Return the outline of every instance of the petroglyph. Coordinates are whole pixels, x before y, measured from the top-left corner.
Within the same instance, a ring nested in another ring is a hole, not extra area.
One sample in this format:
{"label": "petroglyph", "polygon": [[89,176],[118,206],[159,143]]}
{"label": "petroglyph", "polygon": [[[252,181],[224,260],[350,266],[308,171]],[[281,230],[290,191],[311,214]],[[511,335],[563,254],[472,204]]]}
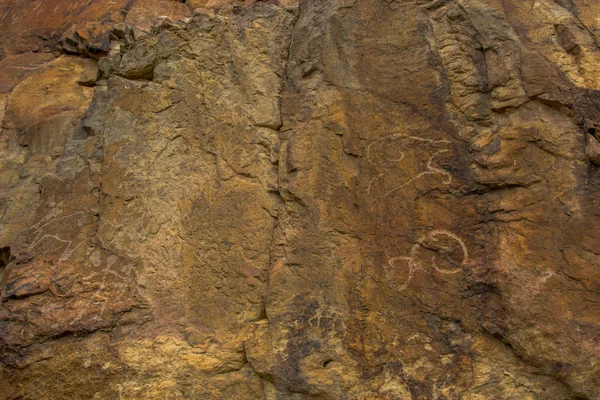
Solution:
{"label": "petroglyph", "polygon": [[422,172],[413,178],[398,187],[393,189],[386,193],[384,197],[388,197],[395,192],[409,185],[414,182],[418,179],[422,177],[427,175],[440,174],[446,176],[446,180],[441,183],[445,185],[450,185],[452,182],[452,175],[448,172],[442,169],[438,168],[433,165],[433,160],[437,155],[449,152],[446,148],[445,150],[441,150],[435,153],[428,159],[427,166],[427,171]]}
{"label": "petroglyph", "polygon": [[58,217],[54,214],[60,213],[60,209],[55,208],[49,213],[41,220],[36,224],[35,223],[32,227],[36,232],[40,232],[47,226],[58,221],[60,221],[73,216],[83,214],[83,211],[80,211],[60,217]]}
{"label": "petroglyph", "polygon": [[[104,267],[99,270],[96,270],[82,276],[81,281],[87,286],[92,285],[93,289],[87,299],[91,307],[79,307],[77,315],[74,317],[74,321],[78,321],[91,312],[94,312],[94,319],[100,320],[107,311],[113,309],[125,309],[135,304],[139,304],[139,300],[144,298],[138,281],[139,277],[136,264],[124,259],[120,259],[116,256],[111,254],[106,257],[106,263]],[[96,266],[91,259],[87,267]]]}
{"label": "petroglyph", "polygon": [[54,224],[58,223],[75,216],[83,214],[82,211],[70,214],[60,217],[55,216],[56,213],[61,212],[57,208],[48,214],[40,221],[32,227],[34,233],[34,237],[30,246],[33,249],[45,241],[49,240],[53,240],[66,245],[66,248],[60,253],[59,262],[62,262],[70,258],[75,251],[81,244],[81,243],[74,246],[71,240],[61,238],[60,236],[47,232],[46,228]]}
{"label": "petroglyph", "polygon": [[[391,287],[399,291],[405,291],[417,270],[424,270],[431,268],[439,273],[448,275],[460,273],[463,268],[469,261],[469,256],[467,247],[463,240],[458,236],[446,230],[434,230],[419,239],[412,247],[408,256],[390,258],[384,268],[388,283]],[[393,272],[397,267],[397,262],[401,260],[405,261],[408,267],[408,274],[405,282],[399,285],[395,283]]]}
{"label": "petroglyph", "polygon": [[[371,143],[367,147],[365,156],[368,162],[375,166],[380,166],[385,163],[396,166],[407,158],[407,154],[405,149],[398,149],[393,146],[395,142],[403,140],[420,143],[426,146],[433,147],[442,146],[446,147],[450,142],[447,140],[436,140],[408,135],[401,133],[386,136]],[[445,148],[436,151],[427,159],[426,170],[409,179],[400,185],[386,192],[383,197],[387,197],[399,190],[410,185],[422,177],[429,175],[440,175],[446,178],[441,183],[449,186],[452,182],[452,176],[449,172],[434,165],[435,158],[441,154],[449,152],[449,149]],[[371,179],[367,185],[367,193],[370,194],[374,184],[386,175],[385,173],[380,173]],[[373,152],[378,151],[381,155],[379,161],[375,160]],[[390,152],[396,154],[389,156],[385,155]]]}
{"label": "petroglyph", "polygon": [[50,13],[54,15],[61,11],[65,14],[68,13],[76,13],[89,6],[91,0],[80,0],[65,4],[50,4],[42,0],[38,0],[33,4],[28,7],[28,9],[21,9],[14,11],[10,9],[1,14],[0,15],[0,22],[5,23],[10,26],[19,24],[25,19],[29,17],[37,17],[41,15],[45,15]]}
{"label": "petroglyph", "polygon": [[122,231],[123,227],[123,225],[121,224],[117,224],[103,217],[100,217],[100,221],[103,221],[107,223],[112,227],[114,228],[114,232],[113,233],[112,238],[107,244],[104,240],[101,234],[99,232],[97,236],[97,237],[101,244],[103,248],[107,249],[116,241],[118,237],[117,233]]}
{"label": "petroglyph", "polygon": [[122,266],[118,264],[107,263],[101,275],[100,284],[98,288],[92,297],[93,301],[98,303],[102,303],[100,314],[104,312],[108,304],[120,302],[125,303],[138,295],[141,295],[138,283],[138,274],[135,265],[129,264]]}
{"label": "petroglyph", "polygon": [[[384,269],[389,285],[393,288],[400,291],[405,290],[412,279],[416,270],[419,268],[415,266],[411,257],[393,257],[388,260],[388,264],[384,266]],[[400,260],[405,260],[408,266],[408,275],[406,280],[402,285],[398,286],[394,283],[395,279],[392,273],[396,267],[395,263]]]}
{"label": "petroglyph", "polygon": [[380,173],[375,177],[370,180],[367,186],[367,193],[370,194],[372,187],[373,183],[377,181],[379,179],[385,175],[386,174]]}
{"label": "petroglyph", "polygon": [[445,274],[455,274],[461,272],[463,267],[468,263],[469,257],[467,247],[463,240],[455,234],[445,230],[433,230],[427,235],[420,239],[410,252],[414,260],[418,255],[417,250],[432,252],[430,265],[438,272]]}
{"label": "petroglyph", "polygon": [[36,16],[40,14],[43,10],[43,8],[41,8],[42,4],[42,2],[37,2],[31,9],[31,11],[36,13]]}
{"label": "petroglyph", "polygon": [[[100,276],[100,285],[94,296],[100,297],[106,301],[128,301],[120,298],[128,288],[137,286],[137,270],[132,266],[121,267],[121,273],[118,266],[113,267],[116,262],[116,256],[110,255],[107,259],[107,265],[101,273],[97,272],[92,272],[81,279],[84,281],[92,282]],[[85,242],[83,241],[74,245],[73,241],[60,236],[60,227],[55,225],[66,222],[66,220],[85,214],[83,211],[76,212],[62,216],[57,216],[62,211],[58,208],[53,208],[45,217],[32,227],[34,235],[30,246],[32,249],[49,240],[55,241],[61,247],[61,251],[57,266],[71,257],[76,250]],[[101,263],[101,258],[98,248],[90,255],[90,262],[93,267],[98,267]],[[107,244],[99,234],[97,237],[102,248],[108,249],[117,237],[115,234]],[[122,225],[101,217],[100,219],[113,227],[115,233],[121,231],[123,227]],[[110,293],[110,299],[101,293]],[[133,294],[127,298],[133,297]],[[77,224],[76,220],[73,224]]]}
{"label": "petroglyph", "polygon": [[23,20],[28,13],[26,10],[21,10],[12,15],[11,21],[11,25],[17,24],[18,23]]}

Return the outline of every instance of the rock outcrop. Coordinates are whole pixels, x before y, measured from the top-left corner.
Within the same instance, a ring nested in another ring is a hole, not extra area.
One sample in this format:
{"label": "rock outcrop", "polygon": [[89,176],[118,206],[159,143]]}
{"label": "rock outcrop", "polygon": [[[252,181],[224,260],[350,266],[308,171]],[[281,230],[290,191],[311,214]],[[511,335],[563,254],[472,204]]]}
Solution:
{"label": "rock outcrop", "polygon": [[33,6],[11,1],[0,4],[1,38],[0,83],[1,158],[0,165],[0,396],[9,399],[166,399],[600,399],[600,47],[600,5],[581,0],[299,1],[158,1],[35,2]]}

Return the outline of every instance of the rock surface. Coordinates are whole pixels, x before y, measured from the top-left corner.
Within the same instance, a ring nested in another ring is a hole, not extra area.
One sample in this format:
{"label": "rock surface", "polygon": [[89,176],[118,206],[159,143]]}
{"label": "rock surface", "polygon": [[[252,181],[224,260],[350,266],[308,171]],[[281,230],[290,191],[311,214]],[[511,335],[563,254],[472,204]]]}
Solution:
{"label": "rock surface", "polygon": [[192,1],[166,1],[18,2],[0,3],[1,35],[0,86],[0,396],[9,399],[471,399],[600,399],[600,47],[600,5],[582,0],[299,1]]}

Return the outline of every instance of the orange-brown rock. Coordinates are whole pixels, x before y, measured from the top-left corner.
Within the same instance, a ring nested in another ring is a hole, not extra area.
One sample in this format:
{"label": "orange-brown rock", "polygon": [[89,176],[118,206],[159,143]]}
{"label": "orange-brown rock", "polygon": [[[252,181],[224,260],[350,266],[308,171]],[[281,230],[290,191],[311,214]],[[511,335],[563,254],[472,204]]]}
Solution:
{"label": "orange-brown rock", "polygon": [[[9,77],[0,86],[1,155],[0,166],[0,393],[4,398],[293,399],[600,399],[600,69],[599,5],[581,0],[303,1],[299,3],[270,1],[81,3],[82,10],[46,22],[55,39],[7,42],[17,33],[3,28],[5,55],[0,64]],[[16,9],[18,3],[5,2],[0,8]]]}
{"label": "orange-brown rock", "polygon": [[138,37],[148,32],[157,18],[168,18],[174,21],[183,18],[189,17],[191,14],[190,8],[183,2],[170,0],[171,1],[157,0],[148,0],[144,1],[139,1],[135,2],[129,11],[124,21],[125,25],[132,26]]}
{"label": "orange-brown rock", "polygon": [[191,8],[195,10],[199,9],[203,11],[223,13],[238,12],[243,9],[251,6],[256,3],[263,2],[284,7],[287,6],[297,6],[300,0],[188,0],[188,3]]}

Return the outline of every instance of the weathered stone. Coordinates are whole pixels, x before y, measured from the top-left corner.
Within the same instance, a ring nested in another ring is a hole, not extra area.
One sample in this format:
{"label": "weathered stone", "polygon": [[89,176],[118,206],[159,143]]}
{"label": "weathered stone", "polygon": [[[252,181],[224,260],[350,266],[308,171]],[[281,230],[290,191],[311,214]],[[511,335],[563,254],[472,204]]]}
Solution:
{"label": "weathered stone", "polygon": [[32,68],[9,79],[0,95],[2,129],[0,171],[0,394],[10,398],[393,399],[597,399],[600,386],[600,241],[600,145],[599,6],[580,0],[521,2],[516,0],[356,1],[305,2],[250,1],[130,2],[92,18],[79,19],[70,14],[52,27],[99,26],[109,36],[80,34],[69,52],[85,55],[98,36],[110,38],[101,61],[68,55],[56,59],[9,53],[43,44],[5,46],[9,66],[17,62]]}
{"label": "weathered stone", "polygon": [[67,30],[80,31],[91,44],[103,41],[107,32],[101,29],[96,32],[88,27],[94,26],[98,28],[103,25],[109,26],[115,23],[123,21],[122,10],[127,10],[127,0],[106,1],[102,0],[85,1],[81,0],[66,2],[59,0],[38,0],[27,2],[10,0],[2,2],[0,6],[0,46],[5,54],[18,54],[30,51],[42,51],[55,49],[58,42]]}
{"label": "weathered stone", "polygon": [[202,11],[215,11],[219,13],[224,13],[239,12],[245,8],[249,7],[256,3],[266,2],[267,3],[277,5],[282,7],[299,5],[299,0],[226,0],[189,0],[188,3],[193,10],[198,9]]}
{"label": "weathered stone", "polygon": [[186,5],[181,2],[171,0],[167,1],[161,0],[147,0],[143,1],[136,1],[127,15],[124,22],[133,28],[134,34],[137,38],[149,32],[152,25],[155,20],[160,17],[166,17],[173,21],[182,18],[188,17],[191,13],[190,9]]}
{"label": "weathered stone", "polygon": [[600,165],[600,142],[594,137],[588,134],[587,139],[586,154],[589,159],[596,165]]}

